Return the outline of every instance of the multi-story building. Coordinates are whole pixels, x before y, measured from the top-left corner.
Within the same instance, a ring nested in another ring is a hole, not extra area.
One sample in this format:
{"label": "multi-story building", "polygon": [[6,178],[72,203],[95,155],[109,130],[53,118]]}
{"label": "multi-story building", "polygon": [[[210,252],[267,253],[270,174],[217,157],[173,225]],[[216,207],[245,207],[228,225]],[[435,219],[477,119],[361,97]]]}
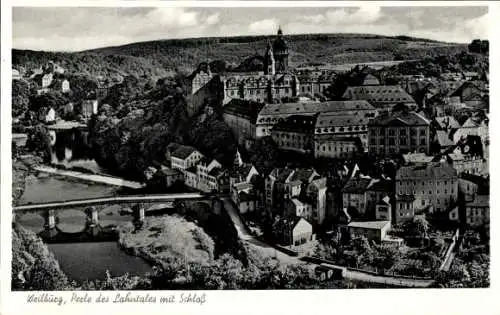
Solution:
{"label": "multi-story building", "polygon": [[44,74],[41,78],[41,85],[42,89],[44,88],[48,88],[52,83],[53,81],[53,74],[51,73],[46,73],[48,74]]}
{"label": "multi-story building", "polygon": [[373,182],[373,178],[357,177],[355,178],[350,178],[342,189],[342,199],[344,211],[347,211],[351,217],[359,218],[365,216],[367,212],[367,196],[366,192],[368,187]]}
{"label": "multi-story building", "polygon": [[342,189],[342,198],[344,211],[347,211],[351,217],[363,218],[372,220],[376,218],[375,213],[377,203],[384,198],[392,195],[394,190],[393,182],[383,179],[374,179],[369,177],[359,176],[354,177],[350,178]]}
{"label": "multi-story building", "polygon": [[315,158],[336,158],[347,159],[352,158],[363,151],[362,143],[360,139],[356,137],[345,137],[334,135],[328,134],[323,135],[315,135],[314,139],[314,143],[315,147],[314,154]]}
{"label": "multi-story building", "polygon": [[273,75],[267,74],[246,74],[236,73],[227,75],[220,76],[223,98],[222,103],[227,104],[233,99],[242,99],[265,103],[278,103],[283,99],[297,97],[299,88],[299,81],[295,75],[289,74],[277,74]]}
{"label": "multi-story building", "polygon": [[233,168],[230,173],[229,182],[231,199],[237,206],[241,213],[255,210],[259,204],[259,198],[252,181],[259,173],[253,165],[245,163],[241,163]]}
{"label": "multi-story building", "polygon": [[396,186],[395,190],[396,198],[395,221],[399,222],[410,219],[420,212],[427,211],[430,213],[442,213],[447,211],[450,207],[454,205],[458,197],[458,176],[456,170],[446,163],[439,162],[425,165],[413,166],[404,166],[399,169],[396,174]]}
{"label": "multi-story building", "polygon": [[[360,149],[363,150],[368,147],[368,142],[367,138],[368,130],[368,125],[370,118],[364,117],[363,113],[353,114],[344,114],[337,112],[324,112],[319,114],[315,127],[315,136],[318,140],[334,139],[335,137],[342,138],[347,138],[358,139],[360,143]],[[319,140],[315,148],[316,154],[318,156],[330,155],[337,152],[328,150],[325,143],[324,146],[320,146]],[[326,135],[333,136],[333,138],[327,137],[321,137]]]}
{"label": "multi-story building", "polygon": [[461,127],[457,129],[453,135],[453,142],[456,143],[467,138],[467,136],[477,136],[481,138],[481,141],[484,145],[489,138],[488,130],[488,126],[486,121],[475,117],[471,117],[464,122]]}
{"label": "multi-story building", "polygon": [[490,216],[489,195],[476,195],[474,200],[470,202],[466,203],[465,207],[466,225],[473,227],[483,227],[489,224]]}
{"label": "multi-story building", "polygon": [[305,243],[312,240],[312,226],[307,220],[302,217],[298,216],[293,217],[285,217],[281,218],[273,224],[273,232],[275,239],[277,243],[286,246],[297,246]]}
{"label": "multi-story building", "polygon": [[281,149],[295,151],[306,154],[309,154],[313,152],[314,146],[313,142],[316,119],[316,115],[312,116],[292,115],[277,123],[272,130],[271,137]]}
{"label": "multi-story building", "polygon": [[192,168],[198,164],[198,163],[204,156],[198,151],[194,147],[182,145],[178,145],[170,154],[171,168],[174,169],[178,169],[182,171]]}
{"label": "multi-story building", "polygon": [[478,175],[483,173],[485,165],[484,161],[482,157],[478,155],[468,154],[464,154],[456,151],[447,155],[446,154],[446,159],[449,164],[455,169],[456,169],[458,174],[465,173]]}
{"label": "multi-story building", "polygon": [[298,77],[300,84],[299,95],[304,96],[313,96],[324,95],[327,89],[331,86],[334,81],[336,74],[332,71],[328,71],[318,72],[309,71],[307,72],[302,72]]}
{"label": "multi-story building", "polygon": [[[325,102],[295,103],[273,104],[266,104],[259,113],[257,120],[256,138],[271,136],[271,131],[274,125],[292,115],[303,115],[311,116],[320,113],[325,113],[324,121],[325,125],[329,122],[329,118],[333,116],[356,116],[365,121],[361,122],[366,125],[369,119],[377,116],[377,110],[366,101],[329,101]],[[345,129],[340,132],[340,127],[331,129],[332,128],[325,129],[321,127],[323,129],[315,131],[315,134],[334,134],[339,136],[353,134],[366,133],[366,130],[352,130]],[[331,113],[331,116],[326,115],[326,113]],[[363,125],[360,124],[358,129]]]}
{"label": "multi-story building", "polygon": [[368,146],[370,154],[383,155],[387,156],[402,153],[415,152],[424,153],[428,154],[430,149],[430,121],[421,115],[414,112],[408,113],[399,113],[377,117],[368,123]]}
{"label": "multi-story building", "polygon": [[246,140],[256,140],[256,123],[258,115],[264,104],[246,100],[233,99],[223,108],[223,117],[224,121],[229,127],[240,145],[244,144]]}
{"label": "multi-story building", "polygon": [[[286,214],[301,215],[315,224],[322,224],[326,215],[326,178],[321,178],[315,170],[311,169],[301,169],[275,168],[265,180],[266,202],[267,209],[271,211],[274,216]],[[301,204],[308,204],[306,208],[310,207],[311,211],[300,211],[303,207],[295,207]],[[290,201],[297,198],[297,202]]]}
{"label": "multi-story building", "polygon": [[378,109],[389,110],[395,105],[400,103],[404,104],[414,111],[417,105],[413,97],[406,92],[400,85],[392,85],[388,86],[382,85],[365,85],[363,86],[351,86],[347,88],[343,95],[343,98],[353,100],[365,100],[367,101]]}
{"label": "multi-story building", "polygon": [[98,101],[96,100],[84,100],[82,103],[82,115],[84,119],[90,119],[92,115],[97,114],[98,112]]}
{"label": "multi-story building", "polygon": [[196,165],[196,172],[198,176],[198,183],[197,188],[205,192],[219,191],[221,182],[220,181],[222,178],[224,170],[223,171],[222,166],[216,159],[210,160],[206,158],[202,158]]}

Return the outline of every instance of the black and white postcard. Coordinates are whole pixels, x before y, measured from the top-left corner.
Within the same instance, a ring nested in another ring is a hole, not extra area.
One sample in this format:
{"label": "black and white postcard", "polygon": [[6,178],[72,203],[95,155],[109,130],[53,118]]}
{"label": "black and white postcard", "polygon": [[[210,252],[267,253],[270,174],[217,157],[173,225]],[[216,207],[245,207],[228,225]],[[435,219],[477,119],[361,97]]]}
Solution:
{"label": "black and white postcard", "polygon": [[367,313],[425,314],[435,312],[455,314],[494,314],[500,307],[494,297],[492,250],[498,240],[490,219],[490,205],[494,205],[494,136],[494,118],[489,116],[500,99],[489,78],[498,86],[498,56],[495,52],[498,5],[481,2],[254,2],[82,1],[57,3],[2,3],[1,209],[2,263],[2,314],[126,313],[247,314]]}

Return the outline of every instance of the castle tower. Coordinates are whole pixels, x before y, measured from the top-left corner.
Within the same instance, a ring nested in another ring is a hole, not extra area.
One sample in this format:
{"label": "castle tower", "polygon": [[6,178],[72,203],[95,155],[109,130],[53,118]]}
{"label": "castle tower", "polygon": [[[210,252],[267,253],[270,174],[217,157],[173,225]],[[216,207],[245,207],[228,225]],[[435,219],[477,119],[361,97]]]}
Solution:
{"label": "castle tower", "polygon": [[274,39],[273,48],[275,64],[275,69],[276,73],[286,73],[288,70],[288,57],[289,53],[287,44],[283,37],[283,33],[280,26],[275,41]]}
{"label": "castle tower", "polygon": [[270,75],[275,75],[275,61],[272,46],[269,40],[268,41],[267,46],[264,58],[264,73]]}

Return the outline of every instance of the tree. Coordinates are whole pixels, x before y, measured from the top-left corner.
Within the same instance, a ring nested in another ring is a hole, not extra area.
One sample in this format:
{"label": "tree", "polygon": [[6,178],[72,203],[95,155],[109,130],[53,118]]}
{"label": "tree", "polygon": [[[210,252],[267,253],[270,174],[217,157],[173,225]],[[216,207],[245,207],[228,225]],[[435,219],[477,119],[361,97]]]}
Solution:
{"label": "tree", "polygon": [[31,151],[35,152],[37,155],[41,157],[46,161],[50,160],[51,148],[51,140],[48,129],[44,125],[40,124],[30,130],[26,144],[26,148]]}

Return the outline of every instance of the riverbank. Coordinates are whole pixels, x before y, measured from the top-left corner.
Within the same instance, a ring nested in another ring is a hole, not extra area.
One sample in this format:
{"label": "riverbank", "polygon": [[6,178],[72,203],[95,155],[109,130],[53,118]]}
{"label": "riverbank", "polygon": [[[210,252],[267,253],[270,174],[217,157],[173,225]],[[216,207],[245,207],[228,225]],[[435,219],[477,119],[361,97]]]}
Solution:
{"label": "riverbank", "polygon": [[126,253],[140,257],[154,264],[164,265],[176,261],[206,263],[214,262],[214,241],[199,226],[176,215],[167,215],[160,217],[147,217],[140,229],[136,229],[133,223],[129,222],[123,224],[117,227],[118,237],[118,244]]}
{"label": "riverbank", "polygon": [[89,174],[76,171],[64,170],[52,167],[40,165],[34,168],[36,171],[65,176],[78,178],[83,180],[111,185],[136,189],[142,188],[144,185],[138,182],[131,181],[116,177],[106,176],[93,174]]}

